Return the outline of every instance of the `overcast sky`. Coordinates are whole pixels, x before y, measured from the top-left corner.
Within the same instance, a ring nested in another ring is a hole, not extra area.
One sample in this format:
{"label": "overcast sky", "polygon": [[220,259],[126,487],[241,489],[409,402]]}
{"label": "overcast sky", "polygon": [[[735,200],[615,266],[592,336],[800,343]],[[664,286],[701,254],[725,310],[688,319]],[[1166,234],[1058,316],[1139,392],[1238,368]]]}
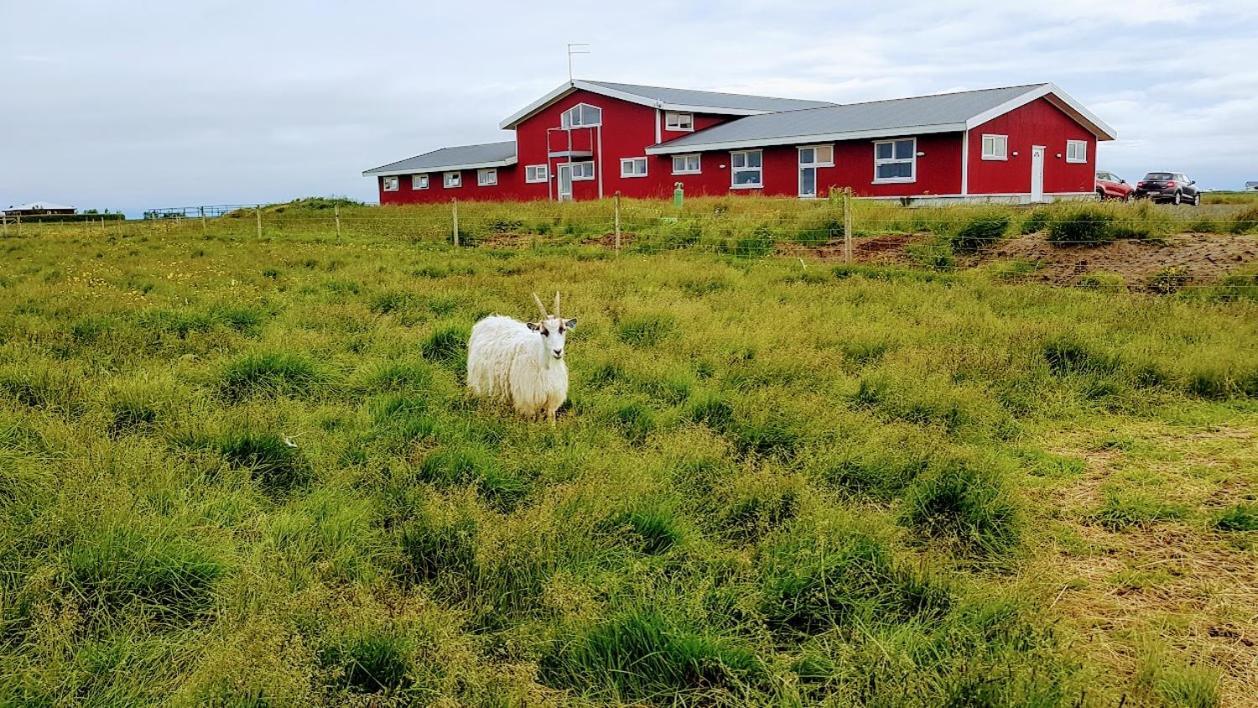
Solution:
{"label": "overcast sky", "polygon": [[1149,169],[1183,170],[1209,188],[1235,188],[1258,175],[1258,0],[1044,0],[1040,2],[937,2],[786,3],[762,0],[709,3],[643,0],[628,2],[343,2],[243,0],[66,2],[57,0],[0,0],[0,207],[38,199],[136,213],[151,207],[266,202],[313,195],[345,195],[374,202],[377,194],[362,170],[447,145],[509,139],[497,127],[500,120],[566,80],[565,42],[590,41],[594,53],[575,58],[580,78],[850,102],[1042,81],[1056,82],[1117,130],[1120,140],[1100,146],[1100,165],[1133,180]]}

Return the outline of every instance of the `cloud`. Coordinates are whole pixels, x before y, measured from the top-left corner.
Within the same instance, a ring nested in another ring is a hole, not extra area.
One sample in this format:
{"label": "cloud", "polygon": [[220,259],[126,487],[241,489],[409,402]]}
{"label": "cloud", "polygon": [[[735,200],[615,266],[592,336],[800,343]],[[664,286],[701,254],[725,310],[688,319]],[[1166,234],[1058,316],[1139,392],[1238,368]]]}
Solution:
{"label": "cloud", "polygon": [[851,102],[1046,80],[1056,81],[1118,130],[1121,140],[1100,147],[1101,164],[1130,176],[1168,166],[1190,172],[1208,186],[1233,186],[1255,178],[1252,155],[1258,154],[1258,71],[1249,60],[1258,31],[1258,4],[1251,0],[1104,2],[1069,0],[1033,5],[965,1],[817,5],[741,0],[712,4],[643,0],[627,5],[483,3],[315,3],[214,0],[192,4],[120,0],[106,5],[62,0],[0,6],[0,27],[56,26],[57,32],[9,32],[0,62],[0,95],[22,97],[0,113],[0,203],[45,199],[133,211],[177,203],[252,202],[331,192],[374,200],[374,188],[360,170],[445,145],[503,139],[497,122],[566,79],[565,41],[591,41],[594,54],[576,57],[577,75],[593,78]]}

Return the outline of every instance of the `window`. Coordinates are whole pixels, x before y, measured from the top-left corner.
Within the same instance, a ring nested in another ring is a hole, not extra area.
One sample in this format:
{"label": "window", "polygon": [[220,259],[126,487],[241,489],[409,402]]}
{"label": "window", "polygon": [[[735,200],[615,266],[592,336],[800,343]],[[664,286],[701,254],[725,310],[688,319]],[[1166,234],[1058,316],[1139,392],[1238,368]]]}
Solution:
{"label": "window", "polygon": [[461,187],[461,172],[445,172],[443,178],[443,186],[448,189]]}
{"label": "window", "polygon": [[399,191],[399,176],[386,176],[382,178],[382,191]]}
{"label": "window", "polygon": [[1087,141],[1081,140],[1067,140],[1066,161],[1070,163],[1087,163],[1087,149],[1088,145]]}
{"label": "window", "polygon": [[732,188],[759,188],[763,186],[762,177],[762,150],[757,150],[731,152],[731,160]]}
{"label": "window", "polygon": [[601,126],[601,109],[591,105],[582,103],[564,112],[561,116],[561,127],[565,129],[581,127]]}
{"label": "window", "polygon": [[495,168],[478,169],[477,178],[478,186],[495,186],[497,183],[497,173]]}
{"label": "window", "polygon": [[412,176],[412,190],[425,190],[429,188],[429,178],[427,174],[417,174]]}
{"label": "window", "polygon": [[594,179],[594,164],[591,160],[584,162],[580,162],[570,163],[571,177],[573,181],[588,181]]}
{"label": "window", "polygon": [[625,178],[632,177],[643,177],[647,176],[647,158],[642,157],[636,158],[628,158],[620,160],[621,177]]}
{"label": "window", "polygon": [[982,135],[981,156],[982,160],[1008,160],[1007,139],[1007,135],[987,134]]}
{"label": "window", "polygon": [[916,145],[915,138],[884,141],[878,141],[874,143],[875,155],[875,171],[874,182],[915,182]]}
{"label": "window", "polygon": [[674,112],[670,111],[665,113],[665,129],[675,131],[693,131],[693,114],[688,112]]}
{"label": "window", "polygon": [[672,159],[672,174],[676,175],[687,174],[699,174],[701,170],[700,154],[687,154],[685,155],[675,155]]}
{"label": "window", "polygon": [[833,145],[817,145],[815,146],[804,146],[798,148],[799,175],[799,188],[798,193],[800,197],[815,197],[817,193],[817,170],[821,167],[833,167]]}
{"label": "window", "polygon": [[805,166],[814,167],[830,167],[834,165],[833,149],[833,145],[819,145],[817,146],[808,146],[799,148],[799,162],[801,167]]}
{"label": "window", "polygon": [[525,179],[526,183],[545,183],[548,179],[548,165],[544,164],[528,165],[525,169]]}

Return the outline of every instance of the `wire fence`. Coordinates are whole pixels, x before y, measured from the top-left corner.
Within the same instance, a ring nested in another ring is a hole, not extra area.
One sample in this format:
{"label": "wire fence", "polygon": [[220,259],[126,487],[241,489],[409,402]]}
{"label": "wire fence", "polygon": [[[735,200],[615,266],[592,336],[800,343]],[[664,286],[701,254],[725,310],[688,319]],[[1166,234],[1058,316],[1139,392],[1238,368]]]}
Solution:
{"label": "wire fence", "polygon": [[[1258,258],[1258,215],[1246,205],[1218,205],[1206,210],[1135,208],[1084,211],[1077,207],[908,208],[861,204],[847,193],[787,208],[766,203],[762,208],[729,207],[718,201],[687,211],[659,201],[609,199],[593,203],[520,205],[453,202],[416,209],[332,205],[322,209],[290,209],[282,205],[224,205],[152,209],[143,221],[90,221],[39,224],[5,223],[3,236],[81,236],[105,238],[167,237],[360,244],[419,244],[463,249],[548,250],[577,247],[598,250],[611,255],[693,251],[716,253],[739,259],[788,257],[799,261],[803,272],[820,263],[842,264],[836,275],[856,273],[876,277],[898,270],[913,270],[925,277],[940,277],[1004,258],[995,275],[1004,281],[1051,280],[1056,284],[1101,289],[1140,289],[1166,293],[1195,288],[1230,288],[1239,295],[1258,288]],[[1075,274],[1047,276],[1036,261],[1061,259],[1022,249],[1003,253],[1002,243],[1014,243],[1018,235],[1045,234],[1039,240],[1060,256],[1116,239],[1158,241],[1180,233],[1227,234],[1219,253],[1203,252],[1200,264],[1168,252],[1162,269],[1143,275],[1140,283],[1118,282],[1101,267],[1081,266]],[[1214,267],[1216,259],[1224,259],[1231,268]]]}

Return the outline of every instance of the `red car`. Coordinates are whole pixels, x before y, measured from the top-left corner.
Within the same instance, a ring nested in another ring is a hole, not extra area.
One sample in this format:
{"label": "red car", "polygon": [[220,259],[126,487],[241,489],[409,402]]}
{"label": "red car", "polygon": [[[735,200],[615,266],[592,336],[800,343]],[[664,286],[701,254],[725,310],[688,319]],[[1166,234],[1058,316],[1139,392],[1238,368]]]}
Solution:
{"label": "red car", "polygon": [[1117,199],[1128,202],[1132,197],[1135,188],[1127,184],[1125,180],[1110,172],[1098,171],[1096,174],[1095,191],[1100,200]]}

